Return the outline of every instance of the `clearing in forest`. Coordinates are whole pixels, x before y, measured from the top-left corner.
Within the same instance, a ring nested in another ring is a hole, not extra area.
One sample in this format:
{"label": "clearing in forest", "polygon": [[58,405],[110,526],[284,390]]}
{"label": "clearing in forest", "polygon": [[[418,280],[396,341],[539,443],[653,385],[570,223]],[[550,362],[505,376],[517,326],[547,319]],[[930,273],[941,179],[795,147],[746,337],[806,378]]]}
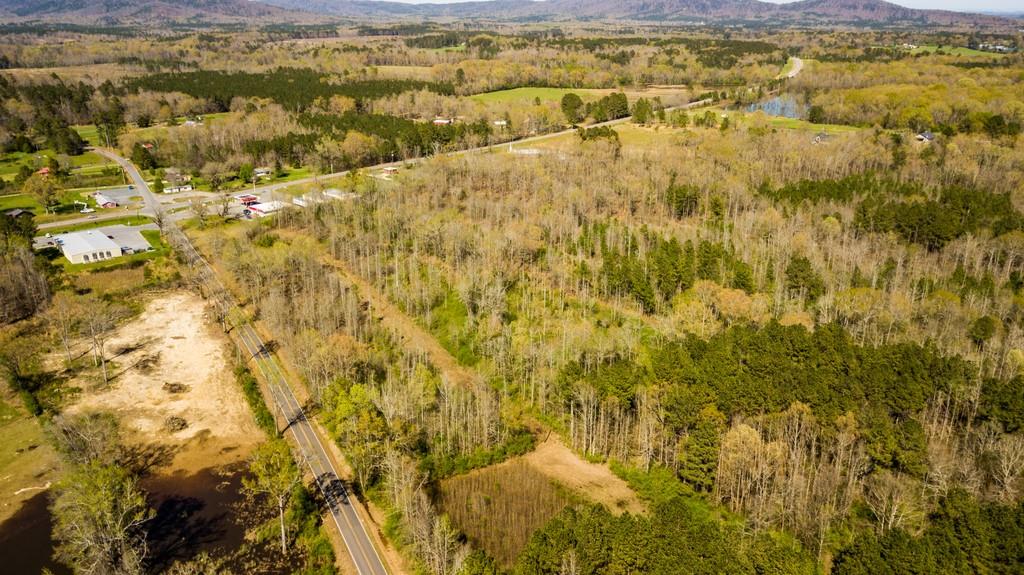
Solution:
{"label": "clearing in forest", "polygon": [[500,564],[509,567],[527,543],[533,532],[539,529],[571,503],[573,499],[569,492],[520,457],[504,463],[448,479],[441,484],[441,507],[474,546],[483,549]]}
{"label": "clearing in forest", "polygon": [[614,474],[608,465],[587,462],[562,443],[556,436],[552,435],[533,451],[522,458],[541,473],[567,487],[589,500],[602,504],[615,514],[626,512],[633,514],[641,514],[647,511],[647,507],[626,482]]}
{"label": "clearing in forest", "polygon": [[[195,471],[211,465],[228,464],[246,458],[250,448],[263,438],[255,424],[231,371],[228,340],[208,317],[205,302],[194,293],[179,291],[161,295],[149,301],[140,315],[117,329],[107,344],[107,353],[116,364],[111,382],[105,386],[73,381],[83,390],[69,412],[107,411],[116,415],[125,427],[125,436],[143,444],[170,445],[176,453],[173,464],[174,471]],[[172,418],[181,418],[175,426]]]}
{"label": "clearing in forest", "polygon": [[495,465],[441,481],[440,503],[443,510],[474,545],[483,549],[505,567],[510,566],[528,542],[531,535],[573,502],[590,501],[602,504],[615,514],[624,513],[641,514],[646,512],[646,506],[625,482],[614,474],[607,465],[590,463],[582,459],[552,435],[529,454]]}

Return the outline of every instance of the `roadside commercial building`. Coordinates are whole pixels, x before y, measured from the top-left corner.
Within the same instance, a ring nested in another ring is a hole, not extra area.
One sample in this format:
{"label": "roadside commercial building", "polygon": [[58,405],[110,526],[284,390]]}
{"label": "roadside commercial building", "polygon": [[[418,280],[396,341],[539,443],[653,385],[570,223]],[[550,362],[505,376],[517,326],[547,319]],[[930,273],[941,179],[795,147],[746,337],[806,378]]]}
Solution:
{"label": "roadside commercial building", "polygon": [[254,215],[261,217],[265,217],[273,213],[281,210],[288,206],[284,202],[278,201],[269,201],[271,202],[253,204],[248,206],[248,210]]}
{"label": "roadside commercial building", "polygon": [[60,235],[58,242],[61,250],[65,257],[72,263],[89,263],[101,261],[122,256],[122,248],[105,234],[97,230],[88,230]]}

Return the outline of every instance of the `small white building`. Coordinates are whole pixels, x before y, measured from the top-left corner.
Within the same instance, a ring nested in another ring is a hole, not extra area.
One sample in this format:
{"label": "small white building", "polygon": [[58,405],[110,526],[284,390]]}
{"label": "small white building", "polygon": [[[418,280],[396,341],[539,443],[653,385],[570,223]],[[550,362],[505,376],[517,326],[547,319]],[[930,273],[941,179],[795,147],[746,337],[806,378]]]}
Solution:
{"label": "small white building", "polygon": [[170,186],[164,188],[163,193],[168,194],[178,193],[183,192],[189,192],[195,190],[191,184],[185,184],[183,185]]}
{"label": "small white building", "polygon": [[64,255],[71,263],[92,263],[122,256],[122,248],[105,234],[97,230],[84,231],[62,234],[57,240]]}
{"label": "small white building", "polygon": [[273,172],[270,168],[264,167],[259,167],[254,170],[254,176],[257,178],[270,178]]}
{"label": "small white building", "polygon": [[248,206],[248,210],[254,215],[261,217],[265,217],[270,215],[285,208],[289,204],[283,203],[285,202],[275,200],[273,201],[263,203],[259,203]]}
{"label": "small white building", "polygon": [[119,205],[115,200],[97,191],[93,196],[93,198],[96,203],[97,207],[104,208],[115,208]]}
{"label": "small white building", "polygon": [[292,203],[297,206],[304,207],[308,207],[325,201],[324,193],[319,192],[310,192],[301,196],[297,196],[292,199]]}

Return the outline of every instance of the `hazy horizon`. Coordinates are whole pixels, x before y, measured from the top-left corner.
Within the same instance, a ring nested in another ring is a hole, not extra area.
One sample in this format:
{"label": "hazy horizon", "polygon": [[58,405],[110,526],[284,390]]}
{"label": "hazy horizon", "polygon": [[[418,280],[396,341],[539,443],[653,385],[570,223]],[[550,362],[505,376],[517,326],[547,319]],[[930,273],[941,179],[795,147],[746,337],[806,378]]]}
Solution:
{"label": "hazy horizon", "polygon": [[[1008,0],[886,0],[892,3],[910,8],[950,10],[964,12],[1011,12],[1024,13],[1024,5]],[[415,4],[440,4],[457,3],[481,0],[385,0],[390,1]],[[761,0],[779,4],[792,2],[797,0]]]}

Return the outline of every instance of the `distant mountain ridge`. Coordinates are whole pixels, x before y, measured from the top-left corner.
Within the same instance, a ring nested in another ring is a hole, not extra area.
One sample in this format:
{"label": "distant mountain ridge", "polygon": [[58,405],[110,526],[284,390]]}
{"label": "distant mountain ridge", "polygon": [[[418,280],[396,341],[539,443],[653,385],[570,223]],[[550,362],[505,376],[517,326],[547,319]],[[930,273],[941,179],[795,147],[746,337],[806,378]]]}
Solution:
{"label": "distant mountain ridge", "polygon": [[619,20],[649,22],[754,22],[801,25],[909,26],[932,25],[972,27],[1011,27],[1020,23],[1001,16],[906,8],[883,0],[802,0],[787,4],[775,4],[758,0],[485,0],[444,4],[412,4],[390,1],[363,0],[0,0],[0,20],[37,20],[103,24],[170,21],[237,22],[299,21],[315,19],[315,15],[354,18],[477,18],[499,20]]}
{"label": "distant mountain ridge", "polygon": [[664,21],[721,21],[766,20],[797,24],[905,24],[964,25],[969,26],[1008,25],[1010,20],[996,16],[936,10],[923,10],[907,8],[882,0],[804,0],[787,4],[777,4],[755,0],[512,0],[477,1],[451,4],[407,4],[390,1],[360,0],[262,0],[278,6],[353,17],[380,16],[468,17],[503,19],[558,19]]}
{"label": "distant mountain ridge", "polygon": [[313,16],[266,3],[247,0],[0,0],[0,19],[7,21],[37,20],[86,24],[124,24],[158,22],[241,22],[255,20],[295,20],[308,19]]}

